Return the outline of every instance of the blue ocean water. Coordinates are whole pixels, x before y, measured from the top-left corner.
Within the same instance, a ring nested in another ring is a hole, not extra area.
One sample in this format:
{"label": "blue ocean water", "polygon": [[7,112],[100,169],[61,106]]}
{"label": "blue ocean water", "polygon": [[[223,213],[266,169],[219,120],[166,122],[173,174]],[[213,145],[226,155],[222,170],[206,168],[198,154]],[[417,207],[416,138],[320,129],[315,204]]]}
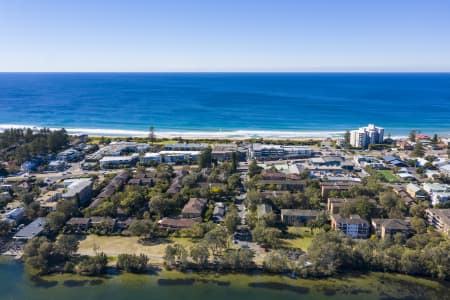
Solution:
{"label": "blue ocean water", "polygon": [[384,127],[386,132],[395,135],[404,135],[411,129],[418,129],[426,133],[450,134],[450,74],[401,73],[232,73],[0,73],[0,126],[7,127],[11,124],[69,128],[73,131],[103,134],[123,133],[132,135],[146,132],[149,126],[154,126],[157,132],[176,133],[189,131],[193,132],[229,135],[318,136],[338,133],[372,123]]}

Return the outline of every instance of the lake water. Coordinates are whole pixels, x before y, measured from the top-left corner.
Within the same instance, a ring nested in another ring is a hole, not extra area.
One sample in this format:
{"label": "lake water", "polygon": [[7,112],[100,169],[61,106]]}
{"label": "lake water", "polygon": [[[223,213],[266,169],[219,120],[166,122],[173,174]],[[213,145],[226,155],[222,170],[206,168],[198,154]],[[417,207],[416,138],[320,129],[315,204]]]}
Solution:
{"label": "lake water", "polygon": [[0,73],[0,129],[16,125],[24,125],[69,128],[71,132],[110,135],[146,135],[149,126],[154,126],[157,132],[175,136],[191,133],[203,136],[246,137],[250,136],[281,137],[331,136],[372,123],[386,128],[385,134],[404,135],[411,129],[419,129],[428,134],[437,133],[450,134],[450,74],[417,74],[310,73],[99,73]]}
{"label": "lake water", "polygon": [[23,270],[23,265],[8,259],[0,258],[0,299],[47,300],[53,299],[78,300],[103,299],[112,300],[135,299],[182,300],[247,300],[251,299],[266,300],[273,300],[278,299],[289,300],[312,299],[310,300],[328,299],[332,300],[361,299],[369,300],[381,299],[385,300],[390,299],[438,299],[443,300],[450,299],[450,285],[445,285],[430,280],[413,278],[408,276],[373,273],[369,275],[348,276],[337,279],[322,279],[318,280],[292,279],[285,276],[251,275],[240,275],[236,274],[219,276],[210,275],[184,274],[177,272],[163,272],[158,275],[111,275],[106,278],[90,278],[73,275],[56,275],[37,280],[32,278]]}

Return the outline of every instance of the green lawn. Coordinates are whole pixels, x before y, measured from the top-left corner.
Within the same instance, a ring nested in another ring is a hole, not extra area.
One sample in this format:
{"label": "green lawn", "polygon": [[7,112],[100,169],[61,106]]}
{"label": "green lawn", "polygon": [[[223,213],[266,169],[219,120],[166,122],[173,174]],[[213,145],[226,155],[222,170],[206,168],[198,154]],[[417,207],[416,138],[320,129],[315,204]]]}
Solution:
{"label": "green lawn", "polygon": [[[309,247],[314,236],[308,227],[288,227],[288,229],[289,237],[285,238],[282,238],[282,242],[284,243],[286,247],[298,248],[304,251],[307,251],[308,247]],[[314,234],[315,234],[319,233],[319,229],[315,229]]]}
{"label": "green lawn", "polygon": [[393,172],[390,170],[378,170],[379,173],[383,175],[385,179],[389,182],[398,182],[399,180],[399,178],[395,176]]}

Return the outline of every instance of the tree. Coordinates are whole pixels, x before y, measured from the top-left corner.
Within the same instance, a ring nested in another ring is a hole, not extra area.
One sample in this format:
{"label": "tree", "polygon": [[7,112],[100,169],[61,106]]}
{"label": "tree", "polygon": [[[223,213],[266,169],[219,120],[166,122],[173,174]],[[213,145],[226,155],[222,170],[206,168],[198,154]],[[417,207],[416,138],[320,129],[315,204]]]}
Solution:
{"label": "tree", "polygon": [[209,147],[208,147],[204,149],[198,157],[198,162],[199,168],[211,168],[212,158],[212,149]]}
{"label": "tree", "polygon": [[158,194],[153,196],[152,196],[149,202],[150,213],[151,212],[152,212],[158,215],[158,217],[161,217],[165,215],[165,212],[167,208],[167,204],[165,200],[163,198],[164,196],[160,194]]}
{"label": "tree", "polygon": [[288,269],[288,261],[287,257],[285,253],[280,251],[272,251],[265,258],[264,257],[263,268],[269,272],[274,273],[282,273],[287,271]]}
{"label": "tree", "polygon": [[248,176],[251,178],[261,173],[262,169],[261,167],[257,165],[257,162],[254,158],[249,165],[248,170]]}
{"label": "tree", "polygon": [[240,175],[237,173],[235,173],[228,177],[227,182],[228,188],[232,190],[236,189],[240,187],[241,183]]}
{"label": "tree", "polygon": [[149,139],[152,145],[154,144],[155,140],[154,128],[155,127],[151,126],[149,128]]}
{"label": "tree", "polygon": [[37,270],[39,274],[46,274],[49,272],[51,264],[51,260],[53,252],[53,245],[46,238],[42,237],[37,237],[39,238],[34,238],[28,241],[24,248],[24,260],[26,264],[33,268]]}
{"label": "tree", "polygon": [[423,220],[425,219],[415,216],[411,218],[411,225],[415,232],[420,234],[422,233],[426,233],[427,230],[425,221]]}
{"label": "tree", "polygon": [[57,233],[64,225],[66,221],[67,220],[65,215],[61,212],[55,211],[56,212],[52,212],[47,215],[47,226],[49,230],[53,233]]}
{"label": "tree", "polygon": [[64,259],[68,259],[74,256],[78,249],[79,242],[77,238],[75,236],[71,235],[63,235],[57,240],[56,245],[56,250]]}
{"label": "tree", "polygon": [[174,244],[172,247],[172,245],[168,245],[165,250],[165,253],[163,257],[164,261],[164,264],[168,267],[174,266],[176,264],[174,263],[179,263],[182,267],[186,266],[188,262],[188,253],[186,249],[182,245],[178,244]]}
{"label": "tree", "polygon": [[176,247],[172,246],[173,245],[170,245],[166,246],[163,258],[164,260],[164,264],[169,267],[174,265],[175,263],[177,251]]}
{"label": "tree", "polygon": [[208,246],[204,243],[197,243],[192,246],[190,250],[190,255],[193,261],[199,266],[203,267],[207,266],[209,257],[209,251]]}
{"label": "tree", "polygon": [[119,254],[117,263],[117,267],[119,270],[123,270],[130,273],[142,273],[146,271],[148,262],[148,258],[146,255],[142,254],[138,255],[132,254]]}
{"label": "tree", "polygon": [[237,211],[234,207],[226,214],[226,215],[224,219],[224,224],[228,231],[228,233],[233,234],[236,229],[237,225],[239,225],[241,221],[241,220]]}
{"label": "tree", "polygon": [[5,220],[0,220],[0,237],[4,237],[9,235],[11,232],[12,227],[11,226],[9,222]]}
{"label": "tree", "polygon": [[129,229],[128,229],[131,234],[135,236],[146,236],[150,238],[155,235],[156,228],[154,223],[150,220],[134,220],[130,225]]}
{"label": "tree", "polygon": [[232,152],[231,157],[231,172],[233,173],[237,172],[237,168],[239,163],[239,160],[237,152]]}
{"label": "tree", "polygon": [[412,152],[412,156],[417,157],[423,157],[425,151],[421,142],[419,140],[414,146],[414,148]]}
{"label": "tree", "polygon": [[344,135],[344,143],[345,147],[350,147],[350,137],[351,139],[350,131],[347,130]]}
{"label": "tree", "polygon": [[409,139],[410,141],[415,142],[416,140],[416,132],[415,130],[411,130],[409,134]]}
{"label": "tree", "polygon": [[436,134],[434,134],[432,140],[431,140],[433,144],[437,144],[439,141],[438,135]]}
{"label": "tree", "polygon": [[234,250],[229,250],[225,252],[221,258],[220,263],[220,267],[225,269],[246,271],[253,267],[254,263],[253,260],[254,254],[252,250],[248,249],[232,249]]}
{"label": "tree", "polygon": [[267,227],[266,226],[264,222],[258,222],[253,231],[252,232],[252,236],[255,241],[264,246],[271,247],[271,248],[279,246],[280,243],[279,238],[280,234],[281,234],[280,230],[275,228]]}
{"label": "tree", "polygon": [[106,268],[108,260],[107,256],[103,252],[93,256],[89,256],[84,258],[77,266],[77,272],[81,275],[88,276],[92,276],[104,274],[106,272]]}
{"label": "tree", "polygon": [[207,233],[205,235],[204,240],[206,244],[210,247],[211,251],[214,256],[218,256],[222,251],[223,249],[227,247],[228,243],[228,238],[227,229],[222,226],[218,226],[213,229]]}
{"label": "tree", "polygon": [[334,274],[349,261],[349,254],[351,251],[350,238],[344,237],[340,232],[333,231],[317,234],[308,249],[308,255],[311,263],[311,267],[309,270],[313,276],[329,276]]}

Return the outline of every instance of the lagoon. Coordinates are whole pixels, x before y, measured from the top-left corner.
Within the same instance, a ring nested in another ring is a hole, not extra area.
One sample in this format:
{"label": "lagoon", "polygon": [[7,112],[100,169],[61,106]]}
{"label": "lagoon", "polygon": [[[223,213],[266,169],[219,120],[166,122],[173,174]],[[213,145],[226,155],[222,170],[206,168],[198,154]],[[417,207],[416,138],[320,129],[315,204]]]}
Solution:
{"label": "lagoon", "polygon": [[332,300],[359,299],[371,300],[380,299],[450,299],[450,284],[415,277],[379,273],[357,274],[328,279],[292,279],[286,276],[229,274],[223,275],[186,273],[162,271],[156,274],[148,274],[138,275],[126,274],[116,275],[112,274],[102,278],[81,277],[76,275],[57,275],[47,276],[39,279],[33,278],[27,273],[22,264],[10,259],[0,258],[0,299],[47,300],[51,299],[84,300],[98,299],[117,300],[127,299],[196,300],[230,300],[246,300],[250,299],[267,300],[280,299],[287,300],[313,299],[311,300],[328,299]]}

